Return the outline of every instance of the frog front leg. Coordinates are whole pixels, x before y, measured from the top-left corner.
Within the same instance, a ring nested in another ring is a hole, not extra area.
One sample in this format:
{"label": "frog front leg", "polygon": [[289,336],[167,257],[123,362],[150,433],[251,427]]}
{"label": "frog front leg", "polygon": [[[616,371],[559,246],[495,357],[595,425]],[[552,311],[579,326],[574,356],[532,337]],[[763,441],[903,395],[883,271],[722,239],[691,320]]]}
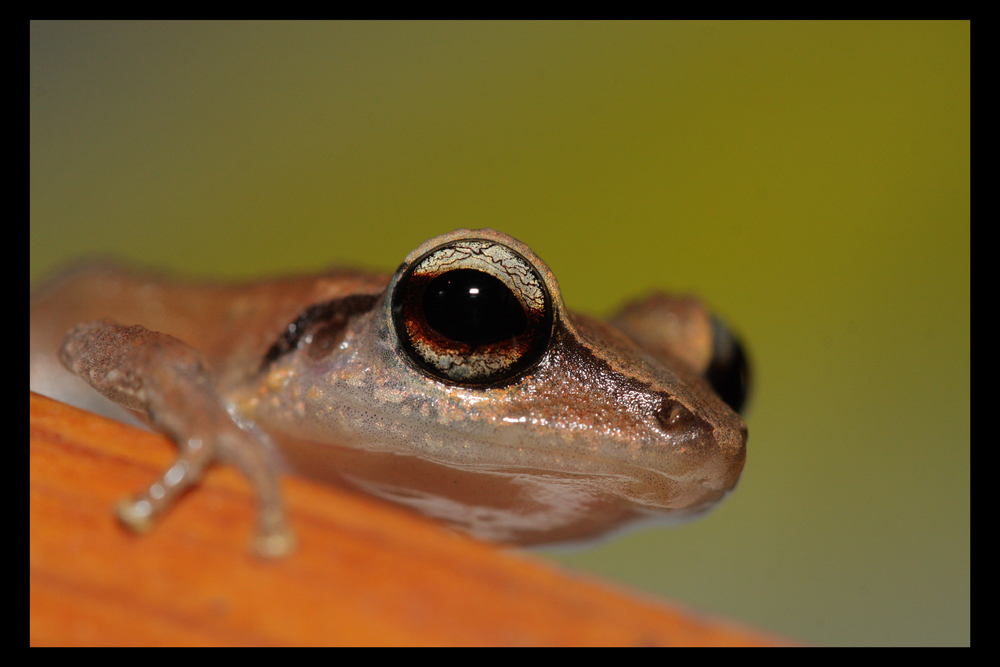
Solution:
{"label": "frog front leg", "polygon": [[154,427],[168,435],[179,446],[179,454],[173,465],[147,489],[118,505],[118,516],[125,525],[138,532],[148,530],[157,516],[170,506],[184,489],[198,481],[207,465],[216,459],[238,466],[251,483],[259,505],[258,525],[252,548],[259,556],[272,557],[285,555],[293,549],[294,539],[288,526],[277,478],[264,444],[237,424],[223,407],[210,371],[200,352],[176,338],[138,326],[123,327],[108,320],[82,323],[68,335],[60,352],[61,362],[106,397],[126,407],[145,412]]}

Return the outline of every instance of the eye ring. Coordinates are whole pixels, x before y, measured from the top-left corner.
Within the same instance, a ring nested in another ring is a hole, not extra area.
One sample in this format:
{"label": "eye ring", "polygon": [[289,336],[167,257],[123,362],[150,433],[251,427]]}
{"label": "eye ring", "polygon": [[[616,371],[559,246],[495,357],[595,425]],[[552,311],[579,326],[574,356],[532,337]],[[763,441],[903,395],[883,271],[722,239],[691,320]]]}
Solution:
{"label": "eye ring", "polygon": [[412,363],[438,380],[465,386],[488,386],[506,384],[535,365],[548,347],[554,324],[554,307],[544,278],[528,259],[504,244],[489,239],[473,238],[448,242],[433,248],[419,257],[404,269],[393,291],[391,309],[393,322],[401,348]]}

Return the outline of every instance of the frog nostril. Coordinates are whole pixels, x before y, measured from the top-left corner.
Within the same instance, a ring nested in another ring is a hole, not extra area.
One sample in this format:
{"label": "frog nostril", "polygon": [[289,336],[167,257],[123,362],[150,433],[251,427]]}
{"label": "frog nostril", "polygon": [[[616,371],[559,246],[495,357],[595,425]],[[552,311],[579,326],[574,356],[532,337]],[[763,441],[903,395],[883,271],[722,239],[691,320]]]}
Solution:
{"label": "frog nostril", "polygon": [[663,428],[669,431],[674,431],[682,428],[691,423],[693,416],[691,412],[684,406],[672,398],[664,398],[657,409],[655,415],[658,422]]}

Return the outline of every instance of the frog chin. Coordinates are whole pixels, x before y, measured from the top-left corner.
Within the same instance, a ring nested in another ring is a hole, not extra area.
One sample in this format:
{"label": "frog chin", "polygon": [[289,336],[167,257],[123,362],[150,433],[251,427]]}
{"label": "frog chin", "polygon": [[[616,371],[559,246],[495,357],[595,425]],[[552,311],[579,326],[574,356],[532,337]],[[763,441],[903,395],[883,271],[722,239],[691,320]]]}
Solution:
{"label": "frog chin", "polygon": [[482,540],[525,546],[548,544],[572,544],[589,542],[637,525],[673,523],[684,521],[714,505],[720,494],[712,492],[698,502],[678,488],[669,498],[651,496],[652,487],[635,488],[641,481],[610,476],[599,478],[521,470],[474,470],[438,465],[438,472],[452,478],[453,485],[421,485],[411,478],[403,484],[341,472],[340,478],[349,485],[376,497],[414,510]]}

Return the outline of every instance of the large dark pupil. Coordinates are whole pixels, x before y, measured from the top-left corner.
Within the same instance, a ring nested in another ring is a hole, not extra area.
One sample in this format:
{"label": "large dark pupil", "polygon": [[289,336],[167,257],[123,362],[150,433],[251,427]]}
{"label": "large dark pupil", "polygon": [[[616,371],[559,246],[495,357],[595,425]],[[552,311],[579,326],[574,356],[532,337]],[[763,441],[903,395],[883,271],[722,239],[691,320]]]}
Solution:
{"label": "large dark pupil", "polygon": [[435,331],[452,340],[472,345],[482,345],[510,339],[523,334],[527,326],[527,320],[522,306],[510,289],[497,279],[485,273],[470,269],[455,269],[431,280],[423,294],[423,311],[427,322]]}

